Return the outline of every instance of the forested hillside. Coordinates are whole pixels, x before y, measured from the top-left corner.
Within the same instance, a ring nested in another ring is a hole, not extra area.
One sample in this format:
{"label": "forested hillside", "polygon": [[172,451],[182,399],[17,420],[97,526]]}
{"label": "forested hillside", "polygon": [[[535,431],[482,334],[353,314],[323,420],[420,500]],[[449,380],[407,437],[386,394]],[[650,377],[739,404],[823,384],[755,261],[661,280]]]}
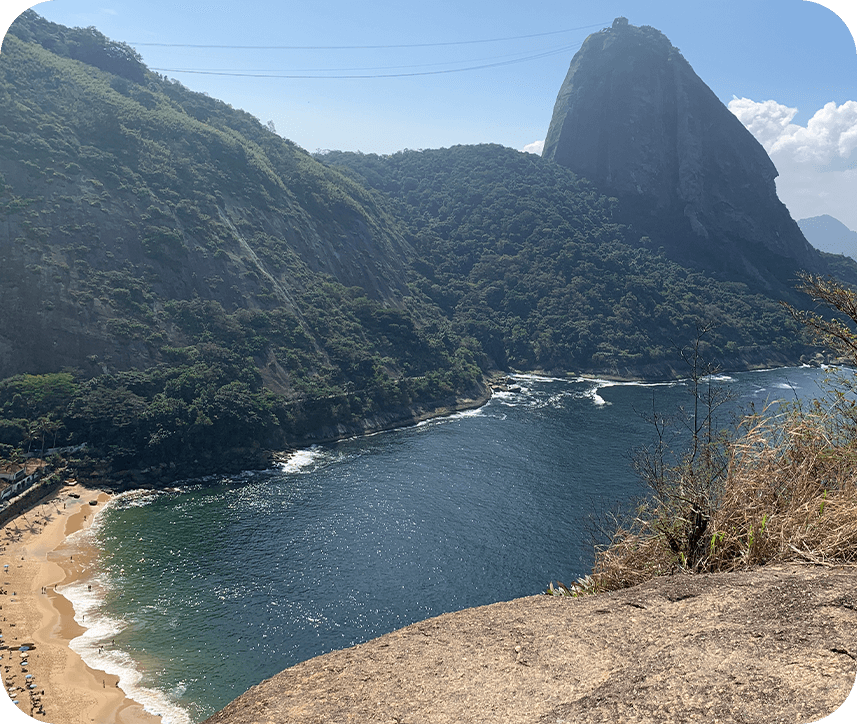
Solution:
{"label": "forested hillside", "polygon": [[[58,441],[97,441],[117,464],[197,458],[204,452],[255,443],[280,444],[393,410],[439,404],[479,386],[478,345],[457,335],[437,308],[408,289],[407,266],[411,254],[398,225],[364,188],[322,164],[245,113],[147,71],[131,48],[111,41],[93,29],[67,29],[27,12],[16,21],[0,55],[0,316],[0,378],[16,373],[73,372],[62,388],[71,395],[49,411],[64,420]],[[5,384],[0,402],[5,428],[0,443],[19,445],[44,411],[26,391],[41,384],[39,380]]]}
{"label": "forested hillside", "polygon": [[[498,366],[664,377],[685,372],[678,350],[694,338],[698,323],[717,323],[707,353],[726,368],[739,369],[765,364],[795,362],[806,349],[807,340],[774,296],[759,293],[744,283],[671,262],[655,240],[613,220],[618,201],[599,195],[591,184],[558,164],[502,147],[486,145],[422,151],[406,151],[387,156],[332,152],[321,157],[328,164],[350,169],[356,178],[389,195],[408,228],[408,240],[416,251],[417,288],[432,298],[460,328],[477,339]],[[798,296],[785,289],[790,299]]]}
{"label": "forested hillside", "polygon": [[727,369],[795,362],[809,349],[807,339],[778,303],[791,289],[763,293],[745,282],[671,261],[658,240],[617,221],[617,203],[559,164],[499,146],[473,146],[380,156],[335,152],[314,158],[249,115],[149,71],[131,47],[107,39],[93,28],[64,28],[27,11],[13,25],[0,57],[0,309],[0,457],[39,445],[87,442],[93,459],[107,462],[112,470],[172,465],[170,477],[247,463],[244,452],[384,427],[485,393],[484,374],[511,368],[653,377],[685,374],[680,352],[704,322],[717,324],[704,352]]}

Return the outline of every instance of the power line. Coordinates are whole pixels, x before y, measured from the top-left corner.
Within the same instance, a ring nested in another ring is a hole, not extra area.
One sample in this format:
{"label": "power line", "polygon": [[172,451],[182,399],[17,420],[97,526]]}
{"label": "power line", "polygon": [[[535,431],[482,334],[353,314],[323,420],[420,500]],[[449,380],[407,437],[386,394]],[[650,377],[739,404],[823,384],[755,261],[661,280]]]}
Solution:
{"label": "power line", "polygon": [[202,75],[238,77],[297,79],[359,79],[392,78],[424,76],[446,74],[486,69],[510,65],[551,56],[577,49],[580,45],[572,45],[521,58],[474,66],[430,71],[417,71],[404,73],[376,74],[324,75],[289,74],[247,72],[243,71],[199,70],[154,67],[149,70],[165,73],[185,73]]}
{"label": "power line", "polygon": [[242,45],[200,44],[164,43],[150,42],[130,42],[131,46],[209,49],[289,50],[322,50],[387,49],[435,47],[500,42],[549,36],[589,29],[595,27],[604,27],[606,23],[597,23],[580,27],[534,34],[499,38],[427,43],[395,44],[326,46],[321,45],[313,46],[276,46]]}
{"label": "power line", "polygon": [[[391,65],[360,67],[328,68],[264,69],[242,68],[194,68],[172,69],[176,72],[204,72],[208,73],[225,72],[268,73],[288,73],[292,72],[299,73],[321,73],[378,70],[390,70],[406,68],[419,68],[446,65],[465,62],[479,62],[520,56],[525,55],[526,51],[519,52],[465,60],[399,65]],[[543,52],[565,52],[574,46],[563,45],[565,46],[555,47]]]}
{"label": "power line", "polygon": [[[419,71],[404,73],[393,73],[355,74],[354,71],[373,70],[394,70],[400,68],[423,68],[442,65],[451,65],[468,61],[449,61],[442,63],[419,63],[411,65],[399,65],[373,66],[365,68],[326,68],[272,69],[268,70],[245,68],[149,68],[162,73],[189,73],[197,75],[219,75],[258,78],[397,78],[420,75],[434,75],[440,73],[458,73],[471,70],[478,70],[543,58],[579,49],[580,43],[552,48],[536,54],[519,57],[522,53],[513,53],[485,58],[474,58],[470,63],[501,58],[513,58],[510,60],[494,63],[432,71]],[[311,73],[340,73],[348,72],[348,75],[307,75]]]}

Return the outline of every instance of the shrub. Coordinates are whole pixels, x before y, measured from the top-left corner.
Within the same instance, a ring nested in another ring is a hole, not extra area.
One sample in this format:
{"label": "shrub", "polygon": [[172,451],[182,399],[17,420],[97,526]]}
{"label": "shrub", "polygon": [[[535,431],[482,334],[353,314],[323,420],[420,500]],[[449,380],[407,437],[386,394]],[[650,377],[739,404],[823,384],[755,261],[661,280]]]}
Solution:
{"label": "shrub", "polygon": [[857,293],[832,279],[805,275],[800,288],[835,313],[833,319],[787,307],[790,313],[814,332],[818,340],[837,351],[848,368],[834,375],[825,394],[808,406],[794,404],[775,415],[765,411],[745,417],[732,435],[712,432],[710,409],[717,399],[700,393],[696,367],[692,376],[695,403],[703,402],[703,416],[695,409],[690,447],[672,460],[664,435],[664,418],[653,416],[658,442],[635,457],[635,466],[654,495],[616,524],[608,545],[598,549],[589,586],[564,589],[571,593],[610,590],[635,585],[653,577],[678,572],[721,572],[770,563],[800,560],[821,564],[857,562],[857,379],[852,368],[857,364]]}

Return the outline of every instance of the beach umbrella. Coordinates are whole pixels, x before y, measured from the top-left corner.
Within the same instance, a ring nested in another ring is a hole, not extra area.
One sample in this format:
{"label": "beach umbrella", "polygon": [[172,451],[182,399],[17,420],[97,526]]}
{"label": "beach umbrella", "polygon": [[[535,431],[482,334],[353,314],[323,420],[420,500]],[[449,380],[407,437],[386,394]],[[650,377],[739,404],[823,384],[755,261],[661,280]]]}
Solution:
{"label": "beach umbrella", "polygon": [[27,674],[25,678],[28,679],[32,678],[33,675],[29,674]]}

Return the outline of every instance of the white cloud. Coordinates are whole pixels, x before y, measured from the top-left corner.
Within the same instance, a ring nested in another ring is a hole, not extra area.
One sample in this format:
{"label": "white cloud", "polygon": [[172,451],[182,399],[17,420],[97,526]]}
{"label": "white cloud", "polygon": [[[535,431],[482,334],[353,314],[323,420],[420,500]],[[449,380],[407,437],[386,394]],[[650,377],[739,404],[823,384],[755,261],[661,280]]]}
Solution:
{"label": "white cloud", "polygon": [[795,219],[824,214],[832,215],[853,229],[857,229],[857,171],[853,167],[857,161],[857,101],[848,101],[839,106],[832,102],[825,105],[803,126],[791,122],[799,110],[771,101],[757,102],[744,98],[735,98],[728,104],[730,109],[766,149],[780,173],[777,183],[778,194]]}
{"label": "white cloud", "polygon": [[729,102],[728,107],[751,132],[769,153],[774,143],[781,137],[793,118],[798,112],[798,108],[790,108],[771,100],[760,103],[746,98],[734,98]]}
{"label": "white cloud", "polygon": [[544,140],[540,140],[526,145],[520,150],[523,152],[532,153],[537,155],[541,155],[543,150],[544,144]]}

